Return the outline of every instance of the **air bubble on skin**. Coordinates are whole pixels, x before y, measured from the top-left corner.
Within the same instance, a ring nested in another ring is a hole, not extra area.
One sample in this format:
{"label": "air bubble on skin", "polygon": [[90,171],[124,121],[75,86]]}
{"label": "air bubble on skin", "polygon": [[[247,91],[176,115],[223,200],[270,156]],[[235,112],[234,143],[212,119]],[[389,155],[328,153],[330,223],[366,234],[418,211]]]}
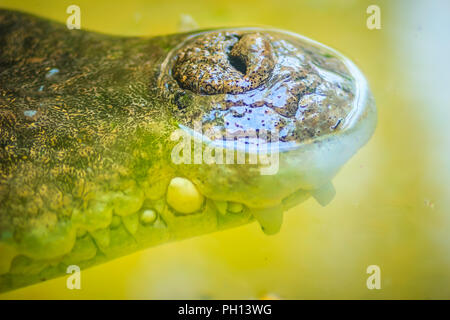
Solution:
{"label": "air bubble on skin", "polygon": [[53,69],[49,70],[45,76],[48,79],[52,77],[54,75],[58,73],[59,73],[60,70],[56,68],[51,68]]}

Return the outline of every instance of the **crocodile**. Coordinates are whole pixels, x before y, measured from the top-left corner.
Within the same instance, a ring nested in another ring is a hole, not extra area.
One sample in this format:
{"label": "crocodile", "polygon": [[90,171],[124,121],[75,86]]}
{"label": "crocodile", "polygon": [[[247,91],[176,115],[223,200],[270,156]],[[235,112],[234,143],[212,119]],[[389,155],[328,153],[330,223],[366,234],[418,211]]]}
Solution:
{"label": "crocodile", "polygon": [[311,197],[325,207],[336,194],[331,181],[340,169],[370,138],[376,127],[376,110],[374,100],[364,76],[351,61],[333,49],[295,33],[275,29],[246,27],[200,30],[153,37],[127,37],[74,29],[70,30],[63,24],[20,12],[0,9],[0,291],[8,291],[64,275],[69,266],[75,265],[83,269],[152,246],[239,226],[256,220],[267,235],[280,231],[284,212]]}

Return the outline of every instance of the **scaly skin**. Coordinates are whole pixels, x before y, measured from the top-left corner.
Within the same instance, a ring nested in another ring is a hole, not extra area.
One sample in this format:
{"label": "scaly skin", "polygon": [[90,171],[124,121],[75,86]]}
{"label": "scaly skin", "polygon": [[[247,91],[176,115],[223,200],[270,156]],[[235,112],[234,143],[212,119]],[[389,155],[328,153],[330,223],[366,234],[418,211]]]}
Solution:
{"label": "scaly skin", "polygon": [[[173,240],[182,239],[246,223],[256,218],[267,234],[279,231],[283,212],[312,195],[324,205],[333,197],[333,190],[329,182],[339,169],[369,138],[375,127],[375,110],[363,78],[353,65],[331,49],[288,33],[257,29],[216,30],[147,38],[124,38],[77,30],[69,30],[63,25],[17,12],[0,10],[0,291],[9,290],[64,275],[68,265],[77,264],[81,269],[151,246]],[[175,164],[171,156],[178,142],[170,137],[178,128],[193,128],[195,120],[202,120],[202,127],[224,132],[233,127],[241,128],[233,133],[238,141],[246,141],[241,129],[261,129],[267,124],[284,132],[280,138],[279,169],[275,175],[260,175],[261,164]],[[300,67],[291,67],[295,58]]]}

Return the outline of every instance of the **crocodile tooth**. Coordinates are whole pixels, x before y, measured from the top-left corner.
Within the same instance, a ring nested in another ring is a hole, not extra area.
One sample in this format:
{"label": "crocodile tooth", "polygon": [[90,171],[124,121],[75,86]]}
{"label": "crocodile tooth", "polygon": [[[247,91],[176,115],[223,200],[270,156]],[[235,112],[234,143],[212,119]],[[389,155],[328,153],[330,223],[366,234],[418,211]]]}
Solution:
{"label": "crocodile tooth", "polygon": [[109,247],[110,243],[110,229],[108,228],[104,228],[106,229],[99,229],[90,233],[94,239],[96,244],[97,244],[100,249],[106,249]]}
{"label": "crocodile tooth", "polygon": [[190,214],[195,212],[199,210],[202,206],[204,201],[204,197],[197,189],[193,183],[189,179],[178,177],[174,177],[170,182],[167,191],[166,199],[168,204],[175,210],[179,213],[186,214]]}
{"label": "crocodile tooth", "polygon": [[280,229],[282,224],[283,216],[283,208],[280,203],[278,206],[260,209],[250,208],[251,212],[255,218],[259,223],[264,233],[268,235],[272,235],[277,233]]}
{"label": "crocodile tooth", "polygon": [[305,190],[299,189],[293,193],[282,200],[283,207],[285,211],[286,211],[291,208],[296,206],[306,200],[310,197],[310,193],[309,192]]}
{"label": "crocodile tooth", "polygon": [[321,206],[325,206],[329,204],[332,201],[336,194],[336,191],[334,187],[330,181],[318,189],[312,191],[311,194]]}
{"label": "crocodile tooth", "polygon": [[241,203],[233,202],[229,202],[227,211],[234,213],[238,213],[242,212],[243,208],[243,205]]}
{"label": "crocodile tooth", "polygon": [[122,220],[120,216],[114,215],[113,215],[110,226],[110,228],[114,229],[118,227],[119,227],[122,222]]}
{"label": "crocodile tooth", "polygon": [[225,215],[227,213],[227,209],[228,205],[227,201],[215,200],[214,199],[214,203],[216,207],[220,214]]}
{"label": "crocodile tooth", "polygon": [[144,224],[152,224],[156,219],[157,215],[155,211],[156,210],[150,209],[145,209],[147,210],[143,210],[140,217],[140,221]]}
{"label": "crocodile tooth", "polygon": [[125,227],[130,234],[133,235],[135,234],[138,228],[139,224],[139,217],[137,213],[135,214],[134,214],[122,217],[122,221]]}

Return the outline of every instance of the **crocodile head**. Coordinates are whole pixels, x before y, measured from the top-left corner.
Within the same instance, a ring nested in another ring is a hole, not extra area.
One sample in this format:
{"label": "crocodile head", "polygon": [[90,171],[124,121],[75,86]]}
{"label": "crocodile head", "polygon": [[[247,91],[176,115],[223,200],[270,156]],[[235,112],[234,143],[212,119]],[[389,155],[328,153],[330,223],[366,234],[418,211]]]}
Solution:
{"label": "crocodile head", "polygon": [[[171,103],[171,111],[181,128],[195,141],[200,141],[209,147],[202,152],[177,160],[191,167],[185,169],[185,175],[194,181],[201,193],[212,199],[232,201],[245,204],[262,224],[265,231],[270,233],[278,231],[281,222],[282,202],[296,198],[304,199],[311,194],[324,206],[334,197],[334,190],[330,182],[339,169],[371,136],[375,128],[376,118],[373,100],[364,77],[354,64],[336,51],[302,36],[285,31],[254,28],[212,30],[190,34],[171,51],[162,64],[158,82],[161,92]],[[196,162],[208,162],[212,165],[192,166]],[[246,155],[239,160],[238,151]],[[263,225],[273,220],[273,225]],[[273,218],[267,218],[271,210]],[[258,218],[260,210],[264,217]]]}
{"label": "crocodile head", "polygon": [[154,245],[206,233],[257,220],[267,234],[278,232],[284,211],[312,195],[324,206],[335,195],[331,180],[343,164],[369,139],[375,128],[376,118],[374,104],[365,79],[352,62],[328,47],[293,33],[257,28],[217,29],[149,38],[126,38],[68,29],[59,24],[16,12],[0,11],[0,66],[0,259],[0,291],[8,290],[65,274],[67,266],[75,264],[84,268]]}

